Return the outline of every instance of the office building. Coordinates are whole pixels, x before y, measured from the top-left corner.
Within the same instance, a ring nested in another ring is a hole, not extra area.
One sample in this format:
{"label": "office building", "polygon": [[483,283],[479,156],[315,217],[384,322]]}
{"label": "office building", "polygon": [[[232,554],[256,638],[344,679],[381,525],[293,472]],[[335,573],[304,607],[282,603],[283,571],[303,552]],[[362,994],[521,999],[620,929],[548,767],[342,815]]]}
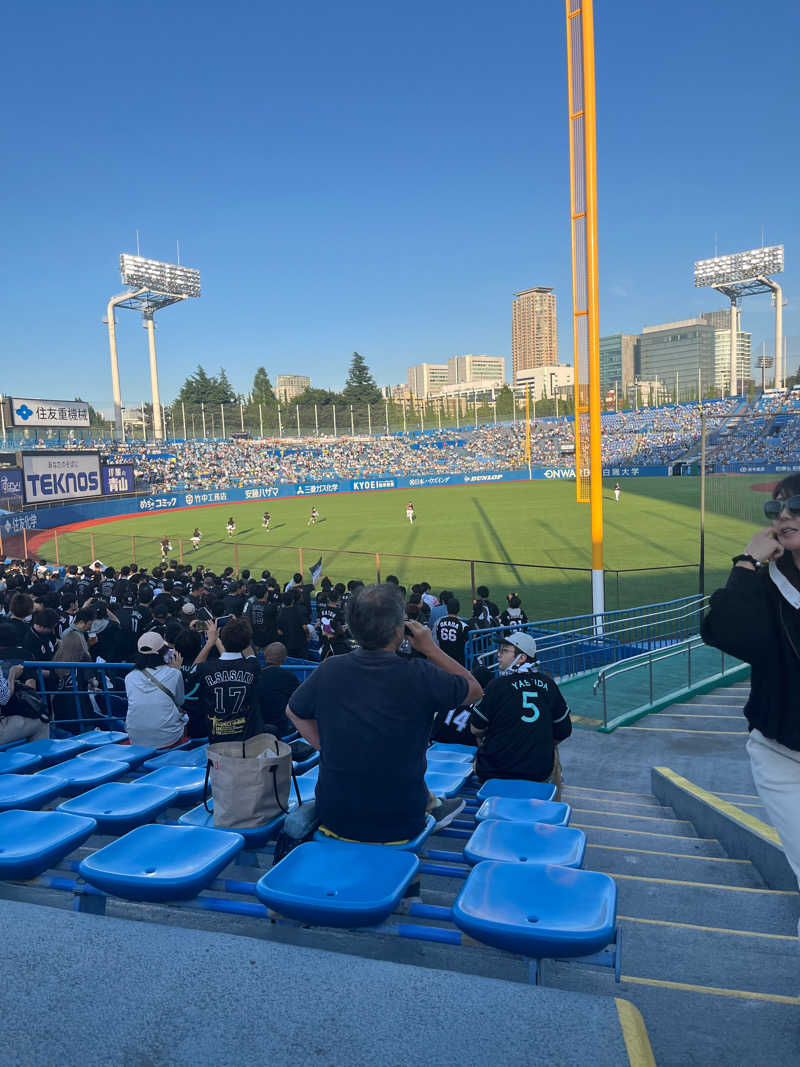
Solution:
{"label": "office building", "polygon": [[[696,398],[699,382],[704,396],[728,394],[730,386],[730,319],[726,328],[719,328],[716,323],[725,320],[714,318],[722,312],[704,315],[696,318],[670,323],[645,327],[639,338],[639,374],[642,379],[662,382],[669,397],[683,399]],[[738,345],[740,356],[739,368],[745,381],[749,380],[750,336],[740,331]]]}
{"label": "office building", "polygon": [[515,380],[514,393],[518,396],[524,396],[527,387],[529,387],[531,400],[552,399],[557,395],[563,397],[574,390],[574,369],[572,365],[556,364],[521,371]]}
{"label": "office building", "polygon": [[558,364],[558,353],[556,297],[551,287],[535,287],[514,294],[512,305],[512,357],[513,383],[517,383],[521,372],[538,367]]}
{"label": "office building", "polygon": [[[701,314],[701,318],[716,328],[717,334],[716,342],[720,350],[717,358],[723,362],[726,358],[730,364],[730,335],[731,317],[729,308]],[[743,394],[752,378],[751,363],[751,334],[741,330],[740,325],[737,331],[737,392]],[[725,377],[726,384],[729,380],[729,372]],[[741,316],[740,308],[736,315]]]}
{"label": "office building", "polygon": [[285,403],[292,400],[306,390],[311,388],[311,378],[307,376],[290,374],[280,374],[276,376],[275,394],[279,402]]}
{"label": "office building", "polygon": [[452,356],[448,361],[448,385],[466,384],[478,387],[486,386],[500,388],[505,380],[505,357],[492,356],[484,354],[480,355],[467,354],[462,356]]}
{"label": "office building", "polygon": [[635,378],[639,376],[639,339],[637,335],[619,333],[600,338],[599,343],[600,375],[600,389],[603,396],[610,390],[619,390],[621,397],[626,395],[626,391],[633,385]]}
{"label": "office building", "polygon": [[438,395],[448,383],[448,364],[435,364],[424,362],[408,368],[408,385],[412,395],[416,397],[425,397]]}
{"label": "office building", "polygon": [[382,387],[381,391],[384,399],[395,402],[400,401],[408,401],[411,397],[411,391],[408,385],[401,383]]}

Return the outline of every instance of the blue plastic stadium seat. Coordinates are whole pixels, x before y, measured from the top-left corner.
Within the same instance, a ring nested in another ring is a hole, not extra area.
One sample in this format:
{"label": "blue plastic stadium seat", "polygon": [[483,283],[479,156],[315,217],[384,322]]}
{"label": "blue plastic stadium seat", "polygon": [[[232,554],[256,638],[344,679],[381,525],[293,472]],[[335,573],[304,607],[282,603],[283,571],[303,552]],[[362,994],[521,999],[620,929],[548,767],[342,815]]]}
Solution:
{"label": "blue plastic stadium seat", "polygon": [[[416,837],[406,842],[397,844],[380,844],[379,847],[403,851],[418,852],[421,847],[434,830],[435,826],[435,820],[432,815],[427,815],[423,829]],[[319,841],[337,843],[337,839],[330,837],[319,830],[314,833],[314,840]]]}
{"label": "blue plastic stadium seat", "polygon": [[9,810],[0,813],[0,879],[26,880],[37,877],[86,841],[96,829],[94,819],[52,811]]}
{"label": "blue plastic stadium seat", "polygon": [[414,853],[372,845],[313,841],[299,845],[261,878],[256,886],[256,894],[263,903],[285,917],[303,922],[338,927],[369,926],[379,924],[393,912],[408,886],[417,875],[420,861]]}
{"label": "blue plastic stadium seat", "polygon": [[206,769],[205,765],[198,767],[163,767],[137,779],[137,783],[159,786],[177,791],[179,804],[201,800],[203,795]]}
{"label": "blue plastic stadium seat", "polygon": [[36,810],[63,792],[64,783],[61,778],[41,773],[30,775],[9,774],[0,775],[0,811],[15,809]]}
{"label": "blue plastic stadium seat", "polygon": [[[301,803],[306,803],[315,799],[315,794],[317,782],[317,777],[310,777],[310,773],[309,772],[297,778],[297,785],[299,789]],[[290,811],[294,810],[298,805],[296,792],[294,783],[291,781],[289,792],[289,802],[288,806]]]}
{"label": "blue plastic stadium seat", "polygon": [[616,921],[616,886],[613,879],[604,874],[565,867],[501,862],[482,862],[473,868],[452,908],[454,924],[475,940],[532,958],[557,958],[586,956],[599,951],[614,940]]}
{"label": "blue plastic stadium seat", "polygon": [[0,752],[0,774],[11,773],[19,773],[27,771],[33,771],[38,767],[42,766],[43,762],[41,757],[32,753],[27,753],[19,749],[12,749],[12,750]]}
{"label": "blue plastic stadium seat", "polygon": [[312,767],[305,771],[302,776],[306,782],[317,781],[319,776],[319,762]]}
{"label": "blue plastic stadium seat", "polygon": [[48,767],[72,758],[82,751],[89,747],[86,742],[75,738],[58,739],[50,738],[29,742],[22,746],[22,751],[42,757],[42,766]]}
{"label": "blue plastic stadium seat", "polygon": [[75,740],[81,741],[86,745],[93,747],[114,744],[118,744],[128,739],[128,734],[120,731],[95,729],[75,736]]}
{"label": "blue plastic stadium seat", "polygon": [[103,834],[122,835],[138,826],[155,820],[159,814],[176,801],[177,791],[152,785],[128,784],[109,782],[62,803],[58,807],[58,811],[89,817],[96,821],[98,832]]}
{"label": "blue plastic stadium seat", "polygon": [[485,782],[477,792],[477,798],[482,801],[495,796],[520,799],[554,800],[557,792],[556,786],[551,783],[517,779],[490,779]]}
{"label": "blue plastic stadium seat", "polygon": [[524,822],[540,822],[558,825],[568,825],[571,815],[570,805],[556,802],[495,796],[484,800],[476,814],[476,821],[482,821],[488,819]]}
{"label": "blue plastic stadium seat", "polygon": [[474,762],[476,750],[472,750],[471,754],[452,751],[445,751],[432,747],[427,750],[427,758],[429,767],[439,763],[452,763],[465,764],[471,766]]}
{"label": "blue plastic stadium seat", "polygon": [[293,763],[293,770],[296,775],[302,775],[319,764],[319,753],[315,752],[304,760]]}
{"label": "blue plastic stadium seat", "polygon": [[79,867],[79,874],[89,883],[104,892],[135,901],[163,902],[192,899],[208,886],[235,857],[244,845],[243,837],[235,832],[197,827],[148,824],[137,828],[83,860]]}
{"label": "blue plastic stadium seat", "polygon": [[529,823],[494,820],[486,820],[479,823],[464,848],[464,858],[469,864],[474,865],[485,860],[566,866],[580,868],[583,864],[586,846],[586,835],[579,829],[540,823]]}
{"label": "blue plastic stadium seat", "polygon": [[[240,828],[232,828],[232,832],[240,834],[244,839],[245,849],[249,850],[261,848],[278,834],[286,817],[282,814],[260,827]],[[189,826],[213,827],[213,796],[208,802],[211,812],[207,811],[203,803],[180,816],[178,820],[179,824]]]}
{"label": "blue plastic stadium seat", "polygon": [[190,749],[177,749],[163,753],[148,759],[143,763],[143,768],[148,771],[154,771],[164,767],[174,766],[183,767],[205,767],[207,760],[207,744]]}
{"label": "blue plastic stadium seat", "polygon": [[155,754],[158,751],[150,747],[135,745],[113,744],[100,747],[96,746],[80,754],[79,759],[97,759],[114,760],[125,763],[132,767],[136,767]]}
{"label": "blue plastic stadium seat", "polygon": [[429,757],[432,752],[453,752],[470,755],[474,758],[477,752],[477,748],[473,746],[454,743],[450,743],[434,742],[428,749]]}
{"label": "blue plastic stadium seat", "polygon": [[62,786],[60,794],[64,796],[75,796],[94,787],[121,777],[129,771],[128,764],[118,761],[96,759],[88,760],[77,757],[47,769],[46,772],[37,772],[34,777],[40,775],[60,779]]}
{"label": "blue plastic stadium seat", "polygon": [[433,769],[427,771],[425,775],[425,781],[428,788],[434,795],[441,797],[453,797],[461,790],[472,773],[470,767],[464,766],[460,772],[441,773]]}
{"label": "blue plastic stadium seat", "polygon": [[472,761],[465,761],[457,759],[453,760],[444,760],[434,757],[428,764],[428,769],[434,773],[447,775],[460,776],[467,778],[471,777],[472,773]]}

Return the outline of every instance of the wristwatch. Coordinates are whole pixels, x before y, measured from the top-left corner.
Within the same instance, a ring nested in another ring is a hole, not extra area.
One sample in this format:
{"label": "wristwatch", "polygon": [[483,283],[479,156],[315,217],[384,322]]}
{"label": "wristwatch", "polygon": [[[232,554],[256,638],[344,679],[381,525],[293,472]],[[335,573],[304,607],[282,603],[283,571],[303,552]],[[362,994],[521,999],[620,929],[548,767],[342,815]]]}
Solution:
{"label": "wristwatch", "polygon": [[761,562],[749,553],[745,553],[732,557],[732,563],[735,565],[742,561],[750,563],[757,568],[761,567]]}

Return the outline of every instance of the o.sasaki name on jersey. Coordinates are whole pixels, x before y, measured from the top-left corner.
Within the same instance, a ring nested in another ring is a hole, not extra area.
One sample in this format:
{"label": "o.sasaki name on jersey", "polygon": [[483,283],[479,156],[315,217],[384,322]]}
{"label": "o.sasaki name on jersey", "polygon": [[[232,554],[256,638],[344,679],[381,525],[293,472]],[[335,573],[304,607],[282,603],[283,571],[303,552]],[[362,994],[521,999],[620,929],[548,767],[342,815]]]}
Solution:
{"label": "o.sasaki name on jersey", "polygon": [[240,682],[249,683],[253,681],[254,673],[250,670],[222,670],[212,675],[206,675],[205,680],[207,685],[212,686],[224,684],[232,682]]}

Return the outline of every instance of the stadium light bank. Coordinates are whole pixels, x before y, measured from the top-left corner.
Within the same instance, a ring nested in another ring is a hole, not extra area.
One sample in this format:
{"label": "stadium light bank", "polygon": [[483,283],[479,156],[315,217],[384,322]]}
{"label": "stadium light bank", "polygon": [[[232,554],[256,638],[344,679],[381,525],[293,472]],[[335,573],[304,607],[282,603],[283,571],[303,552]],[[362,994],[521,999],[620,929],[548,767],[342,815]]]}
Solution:
{"label": "stadium light bank", "polygon": [[143,316],[143,325],[148,333],[154,435],[156,439],[163,439],[164,433],[159,389],[155,339],[154,313],[158,310],[191,297],[202,295],[199,270],[127,254],[120,254],[120,271],[123,284],[130,287],[127,291],[111,298],[107,306],[107,315],[115,426],[120,438],[124,440],[123,414],[115,328],[115,312],[117,307],[141,311]]}
{"label": "stadium light bank", "polygon": [[731,306],[730,330],[731,334],[730,353],[730,396],[737,396],[737,347],[739,328],[739,305],[743,296],[772,292],[775,305],[775,389],[784,388],[785,369],[783,362],[782,318],[783,299],[781,286],[767,275],[781,273],[784,269],[784,245],[778,245],[759,248],[698,261],[694,265],[694,287],[712,287],[729,298]]}

